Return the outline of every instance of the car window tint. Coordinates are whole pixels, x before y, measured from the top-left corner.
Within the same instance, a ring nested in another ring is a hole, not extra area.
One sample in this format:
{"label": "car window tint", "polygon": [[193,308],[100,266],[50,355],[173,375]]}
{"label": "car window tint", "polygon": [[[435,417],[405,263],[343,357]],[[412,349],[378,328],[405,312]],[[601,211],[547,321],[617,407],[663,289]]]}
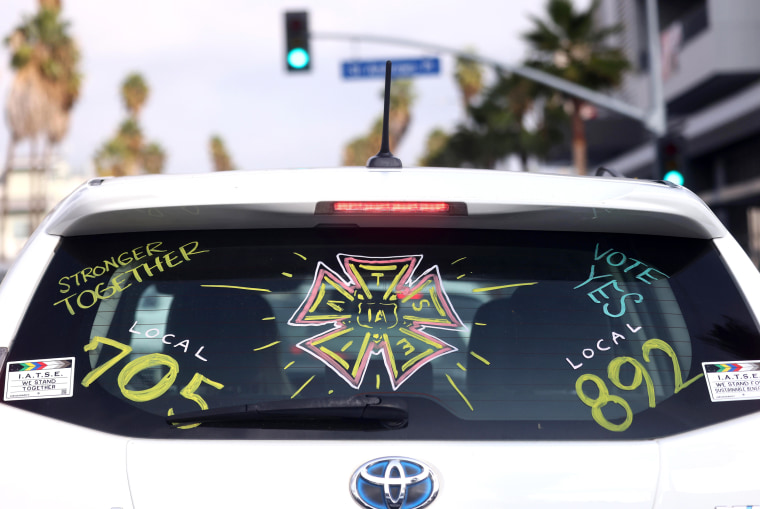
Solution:
{"label": "car window tint", "polygon": [[173,426],[166,421],[169,415],[262,402],[375,394],[404,398],[410,410],[409,427],[372,438],[456,439],[623,439],[656,437],[686,431],[758,410],[756,400],[740,399],[714,410],[701,364],[760,360],[758,329],[710,241],[694,239],[568,232],[328,228],[307,230],[157,232],[64,238],[42,281],[6,361],[76,358],[74,397],[3,402],[97,429],[126,435],[183,438],[333,438],[366,438],[366,432],[348,430]]}

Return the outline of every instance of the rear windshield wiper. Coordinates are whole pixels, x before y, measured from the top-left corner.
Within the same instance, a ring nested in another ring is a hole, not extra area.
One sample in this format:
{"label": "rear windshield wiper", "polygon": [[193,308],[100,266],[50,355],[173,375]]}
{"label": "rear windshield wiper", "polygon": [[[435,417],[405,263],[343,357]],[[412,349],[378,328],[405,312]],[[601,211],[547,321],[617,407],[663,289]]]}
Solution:
{"label": "rear windshield wiper", "polygon": [[403,399],[373,395],[357,395],[349,397],[321,398],[268,401],[242,405],[184,413],[167,417],[166,421],[172,425],[200,424],[201,426],[300,429],[404,429],[408,423],[408,413],[406,403]]}

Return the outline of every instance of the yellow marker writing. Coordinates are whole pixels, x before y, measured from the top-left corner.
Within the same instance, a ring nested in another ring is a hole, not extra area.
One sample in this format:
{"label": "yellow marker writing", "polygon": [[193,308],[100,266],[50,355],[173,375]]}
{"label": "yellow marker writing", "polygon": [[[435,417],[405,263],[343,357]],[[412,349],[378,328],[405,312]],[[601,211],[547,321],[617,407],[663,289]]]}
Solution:
{"label": "yellow marker writing", "polygon": [[490,365],[490,362],[481,356],[472,351],[469,353],[475,358],[487,365]]}
{"label": "yellow marker writing", "polygon": [[201,287],[210,288],[224,288],[244,290],[250,291],[271,292],[271,290],[258,288],[227,285],[200,285]]}
{"label": "yellow marker writing", "polygon": [[292,395],[290,399],[294,399],[315,377],[315,375],[313,375]]}
{"label": "yellow marker writing", "polygon": [[490,287],[481,288],[477,288],[472,290],[473,293],[485,292],[497,290],[506,288],[524,286],[528,286],[537,284],[537,282],[532,282],[530,283],[522,283],[506,285]]}
{"label": "yellow marker writing", "polygon": [[253,351],[260,351],[271,347],[276,345],[280,343],[280,341],[276,341],[271,343],[254,349]]}
{"label": "yellow marker writing", "polygon": [[475,411],[473,407],[467,398],[456,385],[452,379],[447,373],[446,377],[451,385],[459,395],[464,401],[470,409],[471,411]]}

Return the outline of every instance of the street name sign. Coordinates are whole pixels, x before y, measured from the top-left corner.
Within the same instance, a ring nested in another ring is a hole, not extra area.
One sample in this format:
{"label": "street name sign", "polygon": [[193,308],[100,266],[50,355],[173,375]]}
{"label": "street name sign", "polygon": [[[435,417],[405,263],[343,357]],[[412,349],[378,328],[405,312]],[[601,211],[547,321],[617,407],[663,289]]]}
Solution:
{"label": "street name sign", "polygon": [[[440,72],[440,59],[437,57],[422,57],[424,58],[406,59],[391,59],[392,63],[391,78],[408,78],[413,76],[428,75],[438,75]],[[381,78],[385,78],[386,60],[377,60],[369,61],[353,60],[342,63],[342,70],[343,78],[348,79]]]}

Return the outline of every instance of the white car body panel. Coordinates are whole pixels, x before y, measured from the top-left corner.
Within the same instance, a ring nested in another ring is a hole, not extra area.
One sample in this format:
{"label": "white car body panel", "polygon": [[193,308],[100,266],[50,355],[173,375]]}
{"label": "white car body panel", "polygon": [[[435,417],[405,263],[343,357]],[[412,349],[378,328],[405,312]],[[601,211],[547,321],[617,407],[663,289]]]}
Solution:
{"label": "white car body panel", "polygon": [[[182,176],[181,182],[175,176],[161,175],[114,179],[98,179],[84,186],[52,214],[44,228],[46,232],[58,235],[75,235],[125,231],[148,231],[162,229],[180,229],[311,226],[346,221],[340,217],[314,215],[316,202],[342,200],[455,201],[468,203],[468,217],[404,219],[403,226],[423,224],[429,227],[460,227],[466,225],[483,228],[606,231],[714,238],[726,235],[726,230],[707,207],[688,190],[651,182],[604,178],[590,178],[476,170],[406,169],[402,171],[370,171],[359,168],[342,168],[333,170],[254,171]],[[388,218],[368,218],[363,225],[387,225]]]}
{"label": "white car body panel", "polygon": [[[747,508],[760,506],[760,483],[754,463],[760,452],[760,442],[757,438],[757,431],[760,424],[760,418],[755,414],[659,441],[662,460],[655,508],[714,508],[720,506]],[[714,411],[719,412],[721,403],[717,403]]]}
{"label": "white car body panel", "polygon": [[[435,468],[440,477],[441,489],[432,507],[447,509],[466,507],[577,508],[599,508],[614,507],[638,509],[652,508],[657,478],[658,452],[656,443],[598,443],[580,442],[571,444],[487,442],[452,443],[448,442],[349,442],[333,441],[310,442],[271,441],[249,442],[202,442],[133,440],[128,447],[128,471],[136,509],[176,507],[192,508],[236,506],[241,500],[249,502],[251,507],[355,507],[347,486],[355,469],[370,459],[393,455],[413,457]],[[154,481],[160,477],[161,486]]]}
{"label": "white car body panel", "polygon": [[0,428],[4,436],[0,444],[0,507],[11,509],[42,508],[71,509],[125,509],[133,507],[126,469],[127,439],[59,421],[4,405],[0,405]]}

